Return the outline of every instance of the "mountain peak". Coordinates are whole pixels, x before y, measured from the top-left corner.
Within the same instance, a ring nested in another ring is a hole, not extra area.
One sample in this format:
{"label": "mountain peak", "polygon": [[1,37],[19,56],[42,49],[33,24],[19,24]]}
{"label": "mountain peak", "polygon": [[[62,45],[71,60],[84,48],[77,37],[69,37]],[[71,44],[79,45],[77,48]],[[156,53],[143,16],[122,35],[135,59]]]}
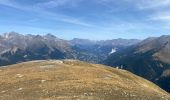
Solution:
{"label": "mountain peak", "polygon": [[2,36],[4,38],[10,38],[20,36],[22,35],[16,32],[10,32],[8,33],[3,33]]}
{"label": "mountain peak", "polygon": [[56,39],[56,36],[55,36],[50,33],[47,34],[43,37],[50,39]]}

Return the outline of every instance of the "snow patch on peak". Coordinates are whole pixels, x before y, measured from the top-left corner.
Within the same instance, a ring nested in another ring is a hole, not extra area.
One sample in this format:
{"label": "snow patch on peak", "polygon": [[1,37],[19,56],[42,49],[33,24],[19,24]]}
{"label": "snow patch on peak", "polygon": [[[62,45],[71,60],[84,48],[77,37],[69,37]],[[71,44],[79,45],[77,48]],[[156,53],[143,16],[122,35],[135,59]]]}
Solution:
{"label": "snow patch on peak", "polygon": [[116,52],[117,50],[117,48],[112,48],[111,52],[108,54],[110,55]]}
{"label": "snow patch on peak", "polygon": [[3,37],[7,39],[8,37],[9,39],[9,33],[5,33],[1,35],[3,36]]}

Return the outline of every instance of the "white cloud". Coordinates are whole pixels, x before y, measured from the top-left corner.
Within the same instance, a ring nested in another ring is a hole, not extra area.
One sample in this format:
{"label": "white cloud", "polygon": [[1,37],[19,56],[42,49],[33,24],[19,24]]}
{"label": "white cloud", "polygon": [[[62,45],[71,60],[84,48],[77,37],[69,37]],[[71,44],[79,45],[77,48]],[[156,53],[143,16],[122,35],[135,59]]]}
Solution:
{"label": "white cloud", "polygon": [[0,0],[0,5],[3,5],[12,7],[16,8],[17,5],[12,1],[10,0]]}
{"label": "white cloud", "polygon": [[46,8],[60,7],[61,6],[72,7],[78,5],[78,3],[82,1],[83,0],[50,0],[46,2],[41,2],[36,4],[35,6]]}
{"label": "white cloud", "polygon": [[160,25],[159,29],[160,27],[164,29],[168,29],[169,31],[170,27],[170,11],[166,11],[164,12],[157,12],[151,15],[149,19],[149,21],[155,22],[159,24]]}
{"label": "white cloud", "polygon": [[139,0],[135,2],[134,0],[129,0],[132,1],[136,3],[138,8],[142,10],[149,9],[156,9],[159,8],[157,9],[163,8],[169,6],[170,6],[170,0]]}
{"label": "white cloud", "polygon": [[150,15],[150,20],[158,21],[162,21],[167,22],[168,21],[169,23],[170,19],[170,11],[166,11],[162,12],[163,11],[156,11],[158,12],[154,12],[154,13]]}
{"label": "white cloud", "polygon": [[5,5],[11,5],[11,1],[9,0],[0,0],[0,4]]}
{"label": "white cloud", "polygon": [[15,0],[0,0],[0,5],[8,6],[9,7],[21,10],[31,10],[32,8],[18,4]]}
{"label": "white cloud", "polygon": [[154,17],[150,18],[153,20],[160,20],[165,21],[170,20],[170,15],[159,15]]}
{"label": "white cloud", "polygon": [[78,1],[80,2],[81,0],[51,0],[47,2],[43,3],[38,3],[34,5],[24,6],[14,1],[16,0],[0,0],[0,4],[3,5],[7,6],[21,10],[27,11],[29,12],[38,13],[36,14],[40,16],[38,17],[40,17],[56,21],[61,21],[72,24],[79,25],[87,27],[93,27],[95,26],[84,21],[80,20],[80,18],[75,18],[61,14],[60,14],[56,12],[54,13],[49,11],[45,9],[44,10],[44,6],[48,7],[52,6],[51,7],[63,6],[67,4],[73,4],[71,5],[78,3]]}

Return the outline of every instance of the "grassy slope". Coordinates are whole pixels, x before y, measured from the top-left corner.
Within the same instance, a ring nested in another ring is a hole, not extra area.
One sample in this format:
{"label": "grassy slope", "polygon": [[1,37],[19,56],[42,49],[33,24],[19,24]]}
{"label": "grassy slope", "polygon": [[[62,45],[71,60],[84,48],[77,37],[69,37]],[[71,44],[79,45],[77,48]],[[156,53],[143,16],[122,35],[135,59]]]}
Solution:
{"label": "grassy slope", "polygon": [[0,68],[0,100],[57,100],[72,100],[78,99],[87,100],[85,99],[92,100],[138,100],[144,99],[149,100],[166,100],[170,99],[169,95],[164,91],[152,83],[131,73],[126,71],[105,66],[104,65],[90,64],[78,61],[67,60],[61,61],[56,61],[35,61],[22,63],[14,65],[7,67]]}

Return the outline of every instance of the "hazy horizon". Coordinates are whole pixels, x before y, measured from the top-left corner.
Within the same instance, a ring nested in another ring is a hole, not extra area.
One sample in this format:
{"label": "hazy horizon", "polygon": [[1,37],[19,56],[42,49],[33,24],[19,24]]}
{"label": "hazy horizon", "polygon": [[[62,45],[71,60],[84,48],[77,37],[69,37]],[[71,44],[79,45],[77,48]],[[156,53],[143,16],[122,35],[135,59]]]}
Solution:
{"label": "hazy horizon", "polygon": [[25,0],[22,1],[18,0],[0,0],[0,14],[1,12],[0,21],[1,25],[0,26],[0,33],[8,32],[13,31],[24,34],[41,34],[51,33],[60,38],[69,40],[75,38],[80,38],[94,40],[107,40],[119,38],[130,39],[144,39],[148,37],[157,37],[163,35],[170,35],[170,13],[169,15],[170,0],[151,0],[147,1],[143,0],[118,0],[120,1],[112,0],[93,0],[89,1],[83,0],[33,0],[35,1]]}
{"label": "hazy horizon", "polygon": [[[61,39],[66,40],[70,41],[68,40],[79,39],[87,40],[94,41],[103,41],[108,40],[121,39],[125,39],[129,40],[132,39],[133,40],[134,39],[143,41],[142,40],[149,38],[156,38],[160,36],[151,37],[147,37],[143,39],[133,38],[123,38],[119,37],[121,38],[117,37],[119,38],[104,39],[94,39],[96,38],[92,39],[80,37],[75,37],[68,39],[60,37],[53,33],[47,33],[37,34],[25,33],[21,33],[14,31],[9,31],[11,32],[6,32],[0,33],[0,35],[2,35],[8,33],[15,33],[23,35],[27,36],[25,35],[35,35],[36,36],[37,35],[44,36],[49,34],[55,36],[55,37]],[[162,34],[161,36],[163,36]]]}

